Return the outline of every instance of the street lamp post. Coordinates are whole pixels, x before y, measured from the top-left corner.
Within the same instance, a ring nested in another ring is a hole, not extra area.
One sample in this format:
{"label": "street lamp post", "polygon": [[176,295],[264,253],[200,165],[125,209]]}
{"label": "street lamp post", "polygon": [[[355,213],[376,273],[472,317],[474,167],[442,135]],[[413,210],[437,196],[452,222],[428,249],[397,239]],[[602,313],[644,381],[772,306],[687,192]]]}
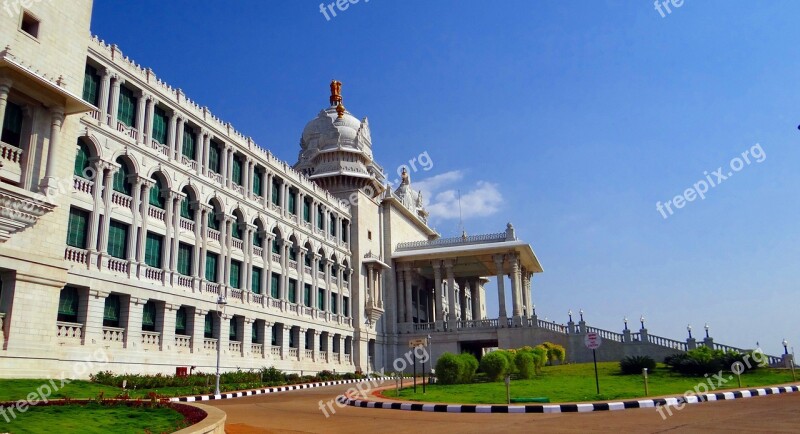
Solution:
{"label": "street lamp post", "polygon": [[580,317],[580,321],[584,321],[583,315],[584,313],[583,309],[580,309],[579,312]]}
{"label": "street lamp post", "polygon": [[689,339],[692,339],[692,328],[691,324],[688,324],[687,326],[688,336],[689,334]]}
{"label": "street lamp post", "polygon": [[367,339],[367,366],[366,373],[368,377],[370,374],[370,349],[369,332],[369,328],[371,325],[371,318],[367,317],[364,324],[365,324],[366,328]]}
{"label": "street lamp post", "polygon": [[628,330],[628,318],[626,317],[624,317],[624,330]]}
{"label": "street lamp post", "polygon": [[787,355],[788,355],[788,341],[785,339],[783,339],[782,344],[784,348],[784,354]]}
{"label": "street lamp post", "polygon": [[710,328],[708,324],[709,323],[705,323],[704,327],[705,331],[705,337],[707,338],[711,337],[709,335],[709,330]]}
{"label": "street lamp post", "polygon": [[218,319],[220,323],[218,327],[219,332],[217,339],[216,377],[215,384],[215,395],[220,395],[220,369],[221,347],[221,332],[222,328],[221,326],[222,316],[223,312],[222,311],[227,303],[226,299],[220,295],[217,300],[217,311]]}
{"label": "street lamp post", "polygon": [[569,320],[569,322],[573,322],[572,315],[572,313],[571,308],[568,312]]}
{"label": "street lamp post", "polygon": [[644,323],[645,319],[643,315],[641,315],[640,318],[641,329],[644,329],[645,327]]}

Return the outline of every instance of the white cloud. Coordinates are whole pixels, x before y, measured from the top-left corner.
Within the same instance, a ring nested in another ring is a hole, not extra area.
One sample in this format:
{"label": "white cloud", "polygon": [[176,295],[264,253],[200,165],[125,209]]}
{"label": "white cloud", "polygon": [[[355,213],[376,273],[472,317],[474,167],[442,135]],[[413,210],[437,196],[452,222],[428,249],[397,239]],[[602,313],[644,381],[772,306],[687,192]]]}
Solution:
{"label": "white cloud", "polygon": [[503,202],[503,198],[497,184],[480,180],[470,187],[460,188],[455,185],[464,179],[464,175],[462,171],[457,170],[444,173],[412,183],[412,188],[422,191],[426,207],[433,219],[459,219],[459,189],[461,193],[461,208],[464,220],[476,217],[483,217],[491,215],[497,212]]}

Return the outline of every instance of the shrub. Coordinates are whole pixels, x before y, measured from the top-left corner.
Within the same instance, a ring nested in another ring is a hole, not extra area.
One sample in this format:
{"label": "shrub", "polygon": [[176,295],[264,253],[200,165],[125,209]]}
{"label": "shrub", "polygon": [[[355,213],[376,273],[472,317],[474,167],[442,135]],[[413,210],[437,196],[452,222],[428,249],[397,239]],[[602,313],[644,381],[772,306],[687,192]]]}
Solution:
{"label": "shrub", "polygon": [[499,353],[504,357],[505,357],[508,363],[508,366],[506,374],[512,374],[516,372],[516,363],[515,365],[516,352],[513,350],[495,350]]}
{"label": "shrub", "polygon": [[566,351],[564,347],[560,345],[549,342],[545,342],[540,345],[547,350],[547,359],[551,364],[556,361],[563,363],[566,358]]}
{"label": "shrub", "polygon": [[520,377],[524,379],[528,379],[532,378],[535,372],[534,357],[532,351],[521,351],[516,354],[515,361],[516,367]]}
{"label": "shrub", "polygon": [[440,356],[436,363],[436,375],[437,381],[441,384],[455,384],[459,382],[461,374],[464,370],[462,367],[463,364],[458,355],[447,352]]}
{"label": "shrub", "polygon": [[534,358],[534,363],[536,372],[540,373],[542,368],[545,366],[548,360],[548,356],[547,349],[540,345],[538,345],[532,349],[532,354]]}
{"label": "shrub", "polygon": [[483,356],[479,364],[480,370],[486,374],[490,381],[498,381],[503,378],[509,369],[508,357],[502,351],[499,350],[493,351]]}
{"label": "shrub", "polygon": [[479,366],[479,363],[475,356],[469,353],[463,353],[458,356],[460,360],[462,369],[459,380],[460,383],[472,383],[474,379],[477,370]]}
{"label": "shrub", "polygon": [[[753,357],[753,353],[743,354],[734,351],[726,352],[719,350],[713,350],[707,347],[703,346],[684,353],[676,354],[665,358],[665,363],[670,369],[683,375],[692,376],[696,376],[709,375],[724,371],[730,372],[734,362],[741,362],[747,370],[744,372],[755,369],[759,366],[755,362],[760,357]],[[750,368],[747,367],[749,363]]]}
{"label": "shrub", "polygon": [[656,362],[650,356],[627,356],[620,361],[620,367],[622,374],[627,375],[640,374],[645,367],[651,372],[656,368]]}
{"label": "shrub", "polygon": [[280,385],[285,384],[286,380],[284,373],[278,369],[273,366],[267,368],[265,367],[261,369],[261,381],[269,385]]}

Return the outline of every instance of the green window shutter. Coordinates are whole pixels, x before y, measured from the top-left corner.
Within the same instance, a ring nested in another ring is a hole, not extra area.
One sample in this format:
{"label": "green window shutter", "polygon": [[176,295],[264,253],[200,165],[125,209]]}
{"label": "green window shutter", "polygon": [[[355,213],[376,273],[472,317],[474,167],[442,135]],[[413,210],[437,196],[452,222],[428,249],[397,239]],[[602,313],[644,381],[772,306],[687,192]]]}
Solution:
{"label": "green window shutter", "polygon": [[304,200],[303,205],[303,220],[310,223],[311,222],[310,215],[310,204],[309,202]]}
{"label": "green window shutter", "polygon": [[74,165],[74,175],[87,179],[89,179],[86,174],[89,174],[88,168],[89,168],[91,164],[89,160],[90,157],[88,148],[80,139],[78,142],[78,147]]}
{"label": "green window shutter", "polygon": [[277,346],[278,344],[278,333],[280,330],[278,324],[273,324],[271,328],[271,345],[273,346]]}
{"label": "green window shutter", "polygon": [[289,347],[292,348],[297,348],[297,344],[296,342],[294,330],[291,330],[290,328],[289,337]]}
{"label": "green window shutter", "polygon": [[325,262],[324,255],[318,262],[318,271],[325,273]]}
{"label": "green window shutter", "polygon": [[296,214],[296,204],[295,202],[296,198],[296,194],[293,190],[289,190],[288,203],[288,209],[289,213],[294,214]]}
{"label": "green window shutter", "polygon": [[309,267],[312,265],[311,260],[312,253],[311,252],[307,252],[304,256],[304,266],[308,266]]}
{"label": "green window shutter", "polygon": [[296,246],[293,245],[289,250],[289,259],[296,262],[297,258]]}
{"label": "green window shutter", "polygon": [[280,296],[279,295],[280,275],[276,274],[277,273],[272,273],[271,276],[270,289],[271,293],[271,297],[276,299]]}
{"label": "green window shutter", "polygon": [[208,312],[205,317],[204,320],[204,337],[207,338],[212,338],[213,336],[213,321],[212,312]]}
{"label": "green window shutter", "polygon": [[8,101],[6,108],[4,121],[2,127],[2,132],[0,132],[0,141],[13,146],[20,147],[23,118],[23,110],[20,106]]}
{"label": "green window shutter", "polygon": [[272,248],[271,246],[272,253],[278,254],[280,253],[280,249],[279,242],[276,234],[274,239],[273,237],[272,244]]}
{"label": "green window shutter", "polygon": [[206,262],[205,277],[207,281],[212,282],[217,282],[217,263],[218,255],[213,253],[208,252],[206,258]]}
{"label": "green window shutter", "polygon": [[192,268],[191,270],[193,251],[193,246],[185,243],[180,243],[178,248],[177,269],[178,273],[185,276],[190,276],[192,273]]}
{"label": "green window shutter", "polygon": [[261,294],[261,281],[262,269],[257,267],[253,267],[252,273],[251,284],[251,289],[253,293],[257,294]]}
{"label": "green window shutter", "polygon": [[176,314],[176,321],[175,334],[180,335],[186,335],[186,331],[187,315],[185,307],[180,307]]}
{"label": "green window shutter", "polygon": [[184,131],[182,149],[182,155],[195,161],[196,157],[196,142],[193,130],[188,125],[184,124]]}
{"label": "green window shutter", "polygon": [[152,135],[152,139],[162,144],[166,144],[167,140],[168,124],[168,119],[166,111],[156,106],[154,107],[154,111]]}
{"label": "green window shutter", "polygon": [[279,183],[277,180],[273,179],[272,184],[272,203],[275,205],[279,206],[280,204],[280,192]]}
{"label": "green window shutter", "polygon": [[163,236],[148,232],[146,237],[145,254],[145,264],[154,268],[161,268],[162,258]]}
{"label": "green window shutter", "polygon": [[263,174],[258,170],[254,170],[253,185],[253,193],[256,195],[261,196],[262,194],[262,178]]}
{"label": "green window shutter", "polygon": [[323,310],[324,308],[325,293],[324,289],[320,288],[318,288],[317,307],[319,310]]}
{"label": "green window shutter", "polygon": [[181,199],[180,205],[180,216],[186,219],[193,220],[194,218],[192,210],[190,209],[190,205],[188,196]]}
{"label": "green window shutter", "polygon": [[238,185],[242,185],[242,161],[238,155],[234,155],[233,162],[231,177],[232,181]]}
{"label": "green window shutter", "polygon": [[317,225],[318,229],[324,229],[324,213],[323,209],[320,205],[317,211]]}
{"label": "green window shutter", "polygon": [[229,283],[231,287],[238,289],[240,288],[241,268],[241,262],[237,261],[231,261],[230,276],[230,281]]}
{"label": "green window shutter", "polygon": [[289,283],[288,298],[290,302],[295,303],[296,301],[297,281],[293,279],[289,279]]}
{"label": "green window shutter", "polygon": [[147,331],[155,331],[156,311],[156,306],[154,302],[148,301],[143,307],[142,326],[142,330]]}
{"label": "green window shutter", "polygon": [[162,196],[162,192],[163,186],[160,180],[156,179],[154,185],[150,188],[149,197],[149,204],[161,209],[164,209],[166,204],[166,199]]}
{"label": "green window shutter", "polygon": [[349,297],[345,296],[343,298],[343,305],[341,308],[342,312],[345,317],[349,317]]}
{"label": "green window shutter", "polygon": [[131,197],[132,187],[130,183],[127,178],[130,173],[128,168],[126,164],[119,158],[116,162],[120,165],[120,169],[115,172],[113,176],[113,190]]}
{"label": "green window shutter", "polygon": [[209,229],[219,230],[219,223],[217,219],[214,211],[212,209],[212,212],[209,212],[207,221]]}
{"label": "green window shutter", "polygon": [[119,327],[120,313],[120,301],[119,296],[115,294],[112,294],[107,297],[105,301],[104,310],[103,325],[109,327]]}
{"label": "green window shutter", "polygon": [[119,121],[130,127],[134,126],[134,120],[136,116],[136,106],[137,98],[133,95],[133,91],[121,85],[118,106],[118,115],[117,117]]}
{"label": "green window shutter", "polygon": [[335,238],[336,234],[336,219],[335,217],[332,213],[330,216],[330,222],[329,227],[330,235],[334,236]]}
{"label": "green window shutter", "polygon": [[212,141],[209,150],[209,169],[216,173],[220,173],[220,150],[216,143]]}
{"label": "green window shutter", "polygon": [[111,220],[109,226],[109,232],[107,250],[110,256],[120,259],[125,259],[128,242],[128,226],[129,225]]}
{"label": "green window shutter", "polygon": [[338,313],[337,308],[337,294],[335,293],[331,293],[330,307],[330,311],[333,315]]}
{"label": "green window shutter", "polygon": [[100,78],[97,73],[96,69],[90,65],[86,65],[85,72],[83,90],[83,97],[84,101],[96,106],[98,105],[98,91]]}
{"label": "green window shutter", "polygon": [[67,286],[66,286],[60,290],[57,321],[72,322],[77,322],[78,308],[79,296],[76,288]]}
{"label": "green window shutter", "polygon": [[231,234],[234,238],[242,240],[242,226],[244,226],[244,224],[237,220],[237,221],[232,224],[232,229]]}
{"label": "green window shutter", "polygon": [[259,322],[258,321],[254,321],[252,322],[251,331],[251,343],[257,344],[259,342],[260,338],[259,328],[258,326]]}
{"label": "green window shutter", "polygon": [[344,282],[348,282],[349,280],[349,272],[348,274],[347,270],[343,270],[345,271],[342,274],[342,278]]}
{"label": "green window shutter", "polygon": [[83,249],[87,248],[87,231],[90,213],[76,208],[70,208],[68,224],[67,241],[66,241],[69,246]]}
{"label": "green window shutter", "polygon": [[304,287],[304,297],[303,304],[307,307],[311,307],[312,303],[312,288],[310,284],[305,284]]}
{"label": "green window shutter", "polygon": [[255,230],[253,234],[253,239],[252,241],[254,246],[263,247],[263,238],[258,230]]}
{"label": "green window shutter", "polygon": [[238,335],[237,331],[238,332],[237,328],[238,322],[235,317],[230,318],[229,327],[229,340],[232,341],[237,341]]}

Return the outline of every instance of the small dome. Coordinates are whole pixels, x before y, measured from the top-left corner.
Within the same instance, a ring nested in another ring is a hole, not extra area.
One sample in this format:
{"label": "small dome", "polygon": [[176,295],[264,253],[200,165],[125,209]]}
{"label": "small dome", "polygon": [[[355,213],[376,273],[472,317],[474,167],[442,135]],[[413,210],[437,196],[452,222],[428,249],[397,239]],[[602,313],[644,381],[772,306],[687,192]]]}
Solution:
{"label": "small dome", "polygon": [[363,123],[346,110],[340,118],[334,106],[320,112],[317,117],[310,121],[304,128],[301,139],[301,147],[303,151],[321,151],[343,147],[364,152],[371,157],[371,145],[368,124],[365,119]]}

